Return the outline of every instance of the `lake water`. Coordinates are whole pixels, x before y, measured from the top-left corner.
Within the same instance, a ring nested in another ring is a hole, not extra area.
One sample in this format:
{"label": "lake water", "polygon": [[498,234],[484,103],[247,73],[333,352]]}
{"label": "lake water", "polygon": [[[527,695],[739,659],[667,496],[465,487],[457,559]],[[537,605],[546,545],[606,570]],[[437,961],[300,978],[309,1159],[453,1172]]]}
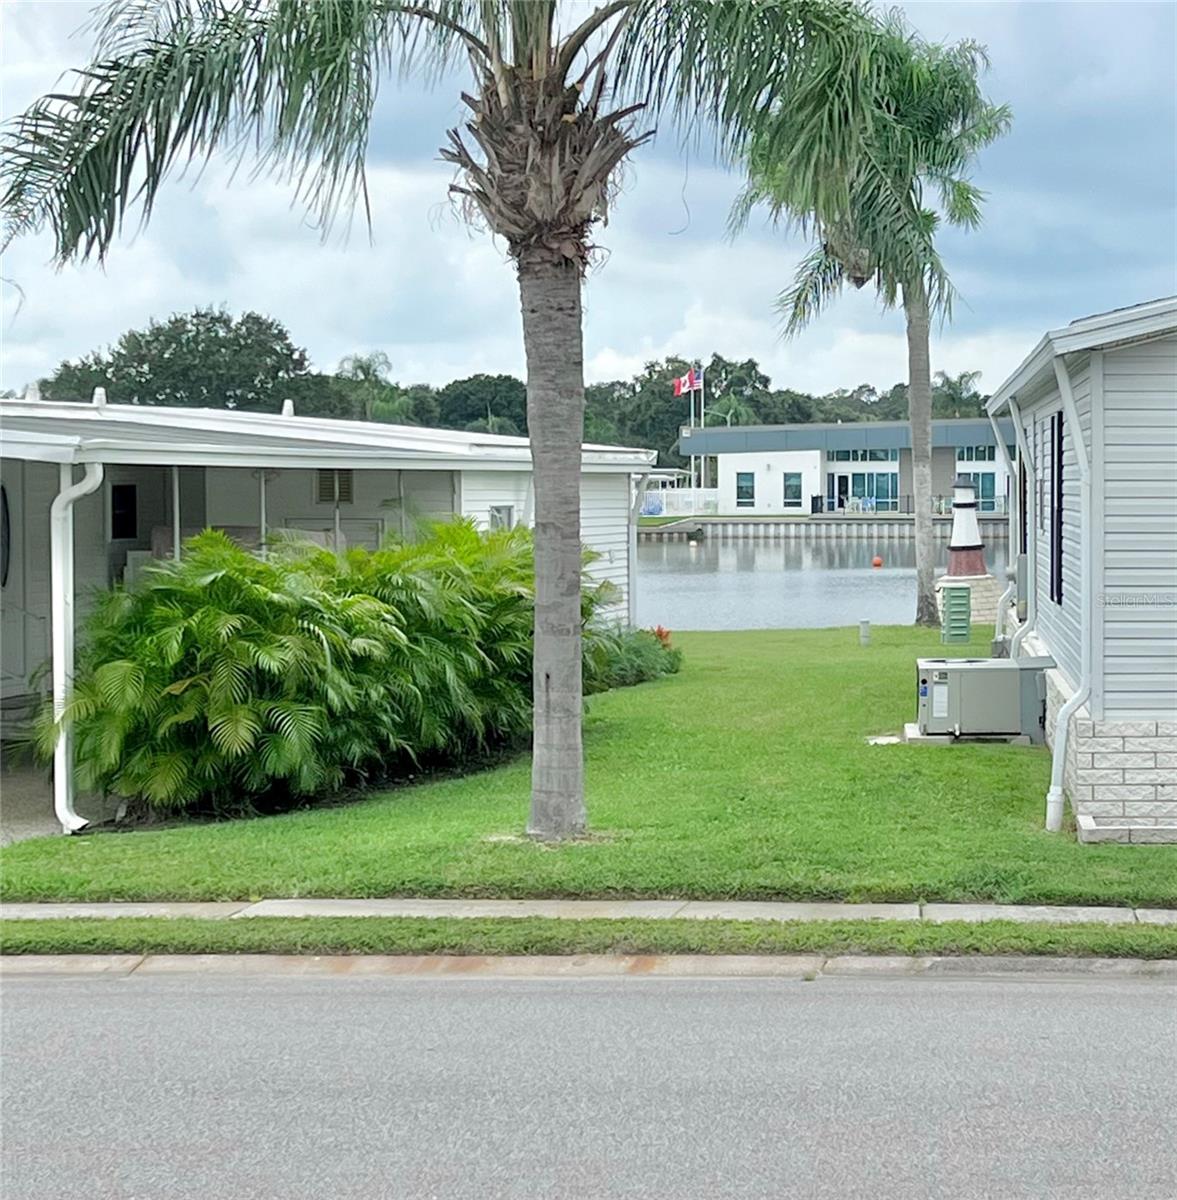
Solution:
{"label": "lake water", "polygon": [[[866,618],[877,624],[909,624],[915,611],[915,542],[863,538],[854,540],[774,541],[755,539],[702,543],[640,541],[638,548],[637,613],[640,626],[662,625],[672,630],[719,630],[847,626]],[[986,546],[986,563],[999,580],[1005,580],[1006,548],[1004,541]],[[947,566],[947,536],[939,542],[940,569]],[[877,552],[884,560],[883,568],[873,568],[870,562]]]}

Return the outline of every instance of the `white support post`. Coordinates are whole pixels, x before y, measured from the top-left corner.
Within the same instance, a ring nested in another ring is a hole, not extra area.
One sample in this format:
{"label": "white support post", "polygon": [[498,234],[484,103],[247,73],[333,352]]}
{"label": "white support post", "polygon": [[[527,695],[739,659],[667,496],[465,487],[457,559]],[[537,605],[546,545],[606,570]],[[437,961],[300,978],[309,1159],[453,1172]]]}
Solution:
{"label": "white support post", "polygon": [[267,556],[267,512],[266,471],[263,467],[257,472],[259,480],[259,554],[264,561]]}
{"label": "white support post", "polygon": [[176,562],[180,561],[181,553],[180,477],[179,467],[174,465],[171,469],[172,497],[173,553],[173,558]]}
{"label": "white support post", "polygon": [[[61,464],[59,468],[59,491],[50,507],[51,641],[52,702],[55,720],[61,721],[74,673],[74,599],[75,591],[74,568],[73,507],[76,500],[97,490],[103,481],[104,471],[101,463],[87,463],[81,480],[74,483],[72,464]],[[53,789],[55,814],[65,833],[75,833],[89,824],[74,808],[72,733],[67,727],[59,726],[54,752]]]}
{"label": "white support post", "polygon": [[638,543],[638,520],[642,509],[649,478],[649,474],[642,474],[633,480],[633,493],[628,524],[627,596],[628,623],[630,628],[635,628],[637,620],[636,597]]}

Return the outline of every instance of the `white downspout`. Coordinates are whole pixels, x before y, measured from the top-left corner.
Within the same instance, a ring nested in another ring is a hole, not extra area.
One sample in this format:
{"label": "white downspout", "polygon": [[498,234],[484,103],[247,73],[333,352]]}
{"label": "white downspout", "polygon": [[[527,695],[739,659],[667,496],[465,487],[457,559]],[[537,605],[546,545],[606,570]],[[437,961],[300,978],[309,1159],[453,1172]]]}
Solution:
{"label": "white downspout", "polygon": [[637,476],[634,482],[633,493],[629,516],[628,532],[627,593],[628,623],[631,629],[636,627],[637,616],[636,599],[637,557],[638,549],[637,524],[650,474],[646,473]]}
{"label": "white downspout", "polygon": [[[55,720],[60,723],[73,679],[75,630],[74,623],[75,584],[74,571],[73,506],[78,499],[97,490],[102,484],[104,471],[102,463],[86,463],[82,480],[74,482],[72,464],[61,464],[59,468],[59,491],[50,508],[51,626],[52,701]],[[60,724],[54,750],[53,791],[55,816],[66,834],[77,832],[89,824],[74,808],[72,730]]]}
{"label": "white downspout", "polygon": [[1050,832],[1061,830],[1064,810],[1064,777],[1070,717],[1089,698],[1091,687],[1091,489],[1089,460],[1067,367],[1060,355],[1053,359],[1056,377],[1080,472],[1081,576],[1084,580],[1080,594],[1081,660],[1079,685],[1070,698],[1060,707],[1056,720],[1050,787],[1047,794],[1045,828]]}
{"label": "white downspout", "polygon": [[1009,653],[1010,659],[1017,658],[1024,638],[1035,628],[1037,612],[1037,579],[1036,575],[1037,557],[1037,467],[1030,454],[1021,413],[1015,397],[1011,397],[1009,404],[1010,413],[1014,423],[1019,456],[1027,475],[1026,501],[1027,559],[1027,585],[1026,620],[1015,632],[1011,640]]}
{"label": "white downspout", "polygon": [[[1000,454],[1006,470],[1008,483],[1007,487],[1014,502],[1009,505],[1007,540],[1007,570],[1015,545],[1017,487],[1015,470],[994,414],[989,412],[988,416]],[[1007,587],[999,598],[994,633],[994,641],[1000,641],[1004,636],[1005,618],[1009,602],[1016,596],[1016,570],[1011,577]]]}

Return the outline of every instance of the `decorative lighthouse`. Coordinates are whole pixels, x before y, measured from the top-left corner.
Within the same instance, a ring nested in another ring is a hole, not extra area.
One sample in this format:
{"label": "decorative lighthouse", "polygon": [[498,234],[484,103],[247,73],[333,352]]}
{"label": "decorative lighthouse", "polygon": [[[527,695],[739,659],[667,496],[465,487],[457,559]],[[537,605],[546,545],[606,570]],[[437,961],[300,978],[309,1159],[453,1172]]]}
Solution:
{"label": "decorative lighthouse", "polygon": [[984,548],[977,517],[976,487],[967,476],[958,475],[954,482],[952,527],[950,536],[947,573],[936,581],[937,598],[942,612],[942,588],[947,587],[969,587],[972,619],[978,621],[995,620],[1002,589],[995,577],[987,572],[984,555]]}

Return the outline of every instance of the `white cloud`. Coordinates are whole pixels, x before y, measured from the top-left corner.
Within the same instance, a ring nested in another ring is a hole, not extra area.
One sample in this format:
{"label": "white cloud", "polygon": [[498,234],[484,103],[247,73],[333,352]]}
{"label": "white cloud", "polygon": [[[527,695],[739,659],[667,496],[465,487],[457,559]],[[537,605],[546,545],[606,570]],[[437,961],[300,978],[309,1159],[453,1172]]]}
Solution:
{"label": "white cloud", "polygon": [[[385,350],[402,380],[441,382],[478,371],[523,373],[517,294],[502,247],[464,225],[447,203],[450,168],[403,148],[438,144],[443,128],[423,139],[421,124],[449,113],[438,96],[420,104],[417,124],[401,130],[415,110],[408,92],[376,140],[381,148],[368,179],[373,207],[372,242],[358,221],[349,240],[321,241],[284,185],[215,165],[199,180],[173,184],[161,197],[150,229],[115,246],[106,269],[75,265],[56,273],[47,264],[52,247],[44,236],[20,243],[7,254],[3,274],[25,289],[23,307],[12,288],[3,289],[3,386],[15,387],[156,318],[203,303],[258,310],[282,320],[323,370],[351,351]],[[952,372],[980,368],[985,389],[995,388],[1047,328],[1088,312],[1161,293],[1174,273],[1173,231],[1164,198],[1173,194],[1164,159],[1173,121],[1172,57],[1163,49],[1164,5],[917,4],[908,14],[931,38],[975,36],[989,43],[994,62],[990,91],[1016,103],[1015,131],[985,156],[978,182],[994,191],[982,231],[944,239],[950,265],[964,297],[955,325],[935,336],[932,366]],[[884,387],[906,375],[901,315],[880,312],[869,292],[846,295],[800,338],[783,343],[772,305],[803,249],[798,241],[756,226],[732,244],[724,225],[739,180],[693,157],[679,161],[666,139],[636,155],[610,223],[597,236],[607,253],[586,283],[586,367],[589,380],[625,377],[667,353],[757,358],[777,385],[821,392],[868,381]],[[1,63],[6,111],[17,111],[86,57],[87,39],[66,36],[85,22],[89,5],[5,0]],[[1109,180],[1099,166],[1111,152],[1124,177]],[[1142,124],[1134,115],[1151,102],[1156,121]]]}

